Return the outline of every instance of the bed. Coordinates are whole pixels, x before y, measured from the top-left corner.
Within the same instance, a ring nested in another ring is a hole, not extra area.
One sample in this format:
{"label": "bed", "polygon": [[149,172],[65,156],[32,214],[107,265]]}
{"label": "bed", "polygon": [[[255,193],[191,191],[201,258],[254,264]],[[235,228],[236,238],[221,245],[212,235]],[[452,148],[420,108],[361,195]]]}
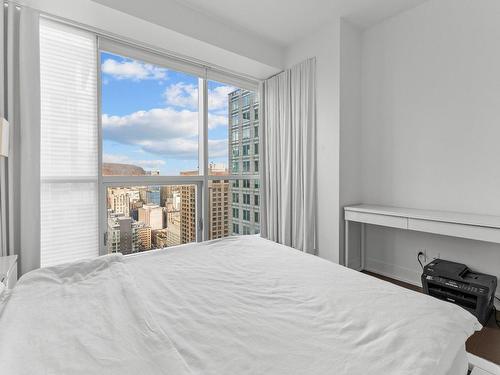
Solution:
{"label": "bed", "polygon": [[406,375],[467,375],[467,361],[464,345],[467,338],[481,327],[476,318],[461,308],[403,288],[255,236],[244,236],[186,245],[129,256],[113,255],[33,271],[23,276],[14,289],[0,296],[0,371],[6,374],[183,374],[230,375],[265,374]]}

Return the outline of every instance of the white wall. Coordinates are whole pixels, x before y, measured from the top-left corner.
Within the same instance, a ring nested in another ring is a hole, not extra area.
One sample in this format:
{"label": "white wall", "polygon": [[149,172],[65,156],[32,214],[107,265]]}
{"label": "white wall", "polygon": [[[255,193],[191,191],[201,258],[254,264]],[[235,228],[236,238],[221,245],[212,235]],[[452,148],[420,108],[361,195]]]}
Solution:
{"label": "white wall", "polygon": [[[340,117],[339,182],[340,186],[339,193],[339,236],[340,262],[344,264],[344,229],[343,210],[344,206],[361,202],[362,198],[361,172],[361,58],[362,32],[350,22],[342,19],[340,25]],[[359,226],[353,224],[350,229],[350,253],[349,266],[357,269],[360,264],[359,241],[360,237]]]}
{"label": "white wall", "polygon": [[272,66],[283,66],[284,47],[256,35],[228,26],[204,13],[175,0],[148,0],[134,1],[112,0],[91,0],[93,1],[122,11],[130,15],[137,17],[178,32],[196,39],[252,59],[257,56],[260,61]]}
{"label": "white wall", "polygon": [[287,68],[309,57],[316,56],[317,62],[317,139],[318,197],[318,244],[320,256],[335,262],[339,262],[339,219],[338,215],[339,209],[339,47],[340,25],[339,20],[329,23],[304,39],[294,44],[288,49],[285,60]]}
{"label": "white wall", "polygon": [[[431,0],[415,8],[388,20],[366,31],[363,36],[362,57],[362,199],[367,203],[500,215],[500,2],[496,0]],[[465,263],[477,270],[494,274],[500,277],[500,245],[455,239],[447,237],[374,228],[369,228],[367,236],[368,268],[418,283],[420,270],[415,258],[418,249],[425,248],[430,256],[436,256]]]}
{"label": "white wall", "polygon": [[[263,79],[282,70],[284,51],[262,40],[246,36],[245,41],[251,48],[247,48],[247,53],[242,54],[240,48],[236,48],[234,41],[237,36],[243,38],[244,36],[228,30],[221,32],[221,30],[225,30],[221,24],[218,29],[220,36],[211,43],[204,39],[198,39],[190,35],[182,34],[184,30],[170,29],[94,2],[89,0],[17,0],[17,2],[56,16],[60,17],[144,44],[158,48],[183,56],[195,59],[236,72],[246,74],[256,78]],[[189,23],[196,30],[208,29],[202,21],[198,19]],[[178,26],[178,23],[172,22],[172,27]],[[166,19],[172,19],[172,15],[170,14]],[[215,28],[213,22],[210,27]]]}
{"label": "white wall", "polygon": [[[337,17],[314,33],[294,44],[288,49],[286,57],[286,66],[289,67],[309,57],[316,56],[317,62],[317,137],[318,147],[317,151],[318,173],[318,234],[319,256],[337,263],[343,263],[343,235],[343,205],[361,202],[361,157],[360,153],[361,137],[361,31],[351,23]],[[351,246],[359,249],[359,228],[354,227],[351,233]],[[359,255],[351,260],[353,266],[359,266]]]}

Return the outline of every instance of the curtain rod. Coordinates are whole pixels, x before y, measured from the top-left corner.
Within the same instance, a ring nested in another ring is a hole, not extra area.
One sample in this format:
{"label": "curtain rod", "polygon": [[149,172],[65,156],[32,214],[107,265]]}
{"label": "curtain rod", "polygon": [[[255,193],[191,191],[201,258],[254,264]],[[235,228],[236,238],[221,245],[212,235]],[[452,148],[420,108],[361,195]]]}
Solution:
{"label": "curtain rod", "polygon": [[266,79],[263,81],[268,80],[277,76],[280,75],[286,71],[284,70],[281,71],[276,73],[266,78]]}
{"label": "curtain rod", "polygon": [[53,20],[94,33],[98,36],[107,38],[117,42],[125,43],[138,48],[176,60],[180,62],[197,66],[200,68],[213,71],[231,77],[244,80],[258,87],[260,79],[247,74],[237,72],[220,66],[216,64],[210,64],[204,61],[169,50],[136,40],[132,38],[126,37],[92,26],[81,23],[77,21],[49,13],[27,5],[22,4],[16,1],[6,0],[3,1],[4,6],[8,6],[12,4],[19,8],[23,7],[37,11],[40,15]]}
{"label": "curtain rod", "polygon": [[[292,68],[288,68],[284,70],[283,70],[272,75],[263,80],[263,81],[268,80],[277,76],[283,73],[287,70],[291,69]],[[309,57],[299,62],[294,64],[292,67],[293,69],[293,67],[298,65],[301,64],[301,63],[309,60],[312,59],[315,61],[316,61],[316,57]]]}

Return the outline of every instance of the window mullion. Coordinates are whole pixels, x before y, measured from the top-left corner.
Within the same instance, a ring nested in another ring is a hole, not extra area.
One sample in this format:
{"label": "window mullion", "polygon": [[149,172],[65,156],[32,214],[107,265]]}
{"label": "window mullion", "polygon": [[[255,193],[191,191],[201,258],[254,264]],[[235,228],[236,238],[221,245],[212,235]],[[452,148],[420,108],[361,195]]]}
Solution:
{"label": "window mullion", "polygon": [[202,238],[204,241],[209,239],[209,186],[208,188],[209,181],[208,174],[209,176],[208,159],[208,86],[206,78],[199,78],[199,104],[200,134],[199,138],[200,142],[199,147],[199,160],[200,168],[199,166],[200,173],[203,177],[202,194]]}
{"label": "window mullion", "polygon": [[105,237],[107,230],[107,207],[105,187],[103,183],[102,168],[103,153],[102,130],[102,88],[101,73],[100,50],[100,38],[96,34],[96,63],[97,85],[96,96],[97,94],[97,129],[98,135],[97,139],[98,143],[98,164],[97,168],[98,172],[98,218],[99,238],[98,242],[99,250],[99,254],[103,255],[107,254],[106,242]]}

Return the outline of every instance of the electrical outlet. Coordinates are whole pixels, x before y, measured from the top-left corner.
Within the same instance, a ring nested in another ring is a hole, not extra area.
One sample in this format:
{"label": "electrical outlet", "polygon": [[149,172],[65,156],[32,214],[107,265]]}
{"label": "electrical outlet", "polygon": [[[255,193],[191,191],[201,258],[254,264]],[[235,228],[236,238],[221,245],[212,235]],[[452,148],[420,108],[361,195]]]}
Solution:
{"label": "electrical outlet", "polygon": [[427,254],[427,250],[425,249],[419,249],[419,251],[417,253],[417,257],[421,257],[420,258],[424,263],[426,263],[428,258]]}

